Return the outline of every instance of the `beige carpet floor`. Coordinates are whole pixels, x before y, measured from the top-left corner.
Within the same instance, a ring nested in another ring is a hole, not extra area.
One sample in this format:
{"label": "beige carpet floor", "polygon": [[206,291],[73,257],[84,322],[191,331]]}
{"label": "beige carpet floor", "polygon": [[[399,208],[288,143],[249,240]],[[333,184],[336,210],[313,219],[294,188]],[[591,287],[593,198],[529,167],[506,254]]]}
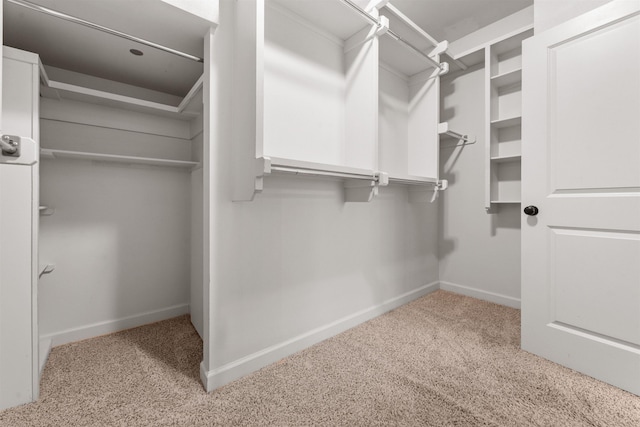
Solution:
{"label": "beige carpet floor", "polygon": [[40,398],[37,402],[0,412],[0,426],[312,426],[640,426],[640,398],[519,350],[519,311],[447,292],[437,291],[208,394],[203,391],[198,379],[202,344],[186,316],[53,349],[43,375]]}

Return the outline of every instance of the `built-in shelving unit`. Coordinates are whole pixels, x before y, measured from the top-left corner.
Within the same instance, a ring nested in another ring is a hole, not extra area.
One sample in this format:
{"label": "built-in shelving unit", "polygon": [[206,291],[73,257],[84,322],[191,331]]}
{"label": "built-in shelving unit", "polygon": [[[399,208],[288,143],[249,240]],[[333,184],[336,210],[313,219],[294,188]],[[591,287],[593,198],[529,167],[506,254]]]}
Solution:
{"label": "built-in shelving unit", "polygon": [[500,40],[496,40],[484,48],[485,60],[485,84],[486,116],[487,124],[485,137],[486,149],[486,195],[485,208],[492,213],[499,204],[519,204],[521,197],[521,156],[522,152],[521,141],[522,105],[522,41],[533,35],[533,29],[525,29]]}
{"label": "built-in shelving unit", "polygon": [[249,122],[255,121],[255,127],[245,127],[247,134],[238,139],[245,142],[234,146],[235,175],[233,200],[248,201],[263,189],[265,177],[277,173],[284,173],[339,178],[345,181],[345,193],[347,201],[370,201],[377,193],[378,187],[389,183],[423,185],[431,191],[438,182],[438,159],[439,77],[447,67],[439,62],[439,55],[447,49],[447,42],[438,43],[391,5],[380,2],[380,11],[370,2],[343,0],[329,0],[321,2],[303,2],[295,0],[260,0],[237,5],[238,26],[243,42],[235,45],[238,75],[236,92],[241,94],[237,107]]}

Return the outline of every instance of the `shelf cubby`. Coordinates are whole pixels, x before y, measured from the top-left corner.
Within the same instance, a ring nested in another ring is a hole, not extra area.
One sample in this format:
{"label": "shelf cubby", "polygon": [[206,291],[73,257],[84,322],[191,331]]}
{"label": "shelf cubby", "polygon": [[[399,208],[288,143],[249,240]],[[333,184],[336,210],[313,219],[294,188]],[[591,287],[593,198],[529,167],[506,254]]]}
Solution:
{"label": "shelf cubby", "polygon": [[496,162],[493,166],[492,171],[493,177],[491,185],[492,195],[491,202],[518,202],[521,198],[521,166],[519,162]]}
{"label": "shelf cubby", "polygon": [[263,55],[261,64],[263,85],[262,108],[264,116],[262,141],[258,141],[258,157],[274,157],[341,166],[372,169],[376,168],[374,155],[375,135],[375,94],[370,90],[376,79],[374,64],[377,60],[375,38],[367,39],[372,27],[341,1],[305,2],[286,0],[271,0],[264,5],[264,33],[262,37]]}
{"label": "shelf cubby", "polygon": [[506,39],[498,41],[490,46],[488,52],[489,57],[487,64],[491,77],[497,77],[517,70],[521,70],[522,66],[522,41],[527,38],[533,36],[533,29],[530,29],[514,35]]}
{"label": "shelf cubby", "polygon": [[[380,42],[378,88],[378,145],[379,169],[388,173],[391,182],[436,182],[438,178],[439,114],[439,69],[388,35],[381,35]],[[424,52],[428,52],[435,61],[439,62],[439,52],[446,49],[446,42],[439,44],[404,16],[400,19],[398,10],[389,6],[381,9],[380,14],[388,18],[390,28],[397,34]]]}

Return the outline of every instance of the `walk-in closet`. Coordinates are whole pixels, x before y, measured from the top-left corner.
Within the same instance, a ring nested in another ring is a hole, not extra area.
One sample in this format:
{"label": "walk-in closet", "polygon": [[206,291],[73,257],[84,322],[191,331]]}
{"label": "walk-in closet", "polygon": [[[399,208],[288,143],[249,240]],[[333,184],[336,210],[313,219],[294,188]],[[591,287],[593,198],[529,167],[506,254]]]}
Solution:
{"label": "walk-in closet", "polygon": [[627,374],[638,366],[640,268],[635,260],[640,253],[639,135],[640,7],[637,0],[474,0],[2,0],[3,35],[0,184],[0,409],[35,400],[47,355],[58,346],[186,315],[202,340],[202,359],[190,378],[210,392],[437,290],[452,292],[521,310],[522,349],[637,394],[640,379]]}

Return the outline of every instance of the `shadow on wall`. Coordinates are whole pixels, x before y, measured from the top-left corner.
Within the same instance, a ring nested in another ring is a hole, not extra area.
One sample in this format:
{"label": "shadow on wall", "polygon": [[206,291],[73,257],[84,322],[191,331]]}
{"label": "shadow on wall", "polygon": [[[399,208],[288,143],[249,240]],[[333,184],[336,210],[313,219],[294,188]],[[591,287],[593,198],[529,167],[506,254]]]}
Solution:
{"label": "shadow on wall", "polygon": [[496,236],[498,232],[498,229],[520,229],[521,227],[520,204],[507,204],[498,206],[496,214],[491,214],[491,236]]}

